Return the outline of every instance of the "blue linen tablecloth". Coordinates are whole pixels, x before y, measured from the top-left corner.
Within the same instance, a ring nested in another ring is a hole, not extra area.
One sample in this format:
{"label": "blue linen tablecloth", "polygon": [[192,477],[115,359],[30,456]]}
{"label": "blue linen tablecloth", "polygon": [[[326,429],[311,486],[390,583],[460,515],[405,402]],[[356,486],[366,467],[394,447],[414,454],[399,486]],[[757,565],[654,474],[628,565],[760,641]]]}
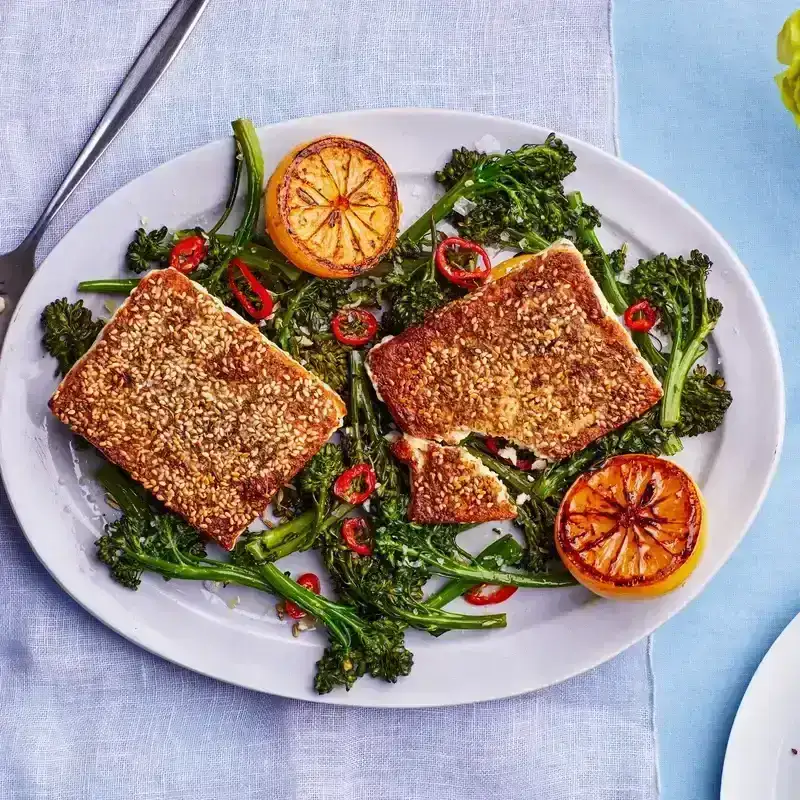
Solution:
{"label": "blue linen tablecloth", "polygon": [[[785,625],[800,611],[800,507],[798,503],[800,428],[800,226],[797,215],[800,208],[800,133],[780,101],[772,76],[782,69],[775,58],[775,39],[786,17],[800,5],[797,0],[702,0],[616,0],[614,21],[620,88],[622,154],[695,205],[736,249],[762,294],[777,331],[786,376],[787,422],[784,452],[774,485],[749,535],[703,594],[654,636],[654,661],[663,800],[709,800],[719,797],[719,782],[728,734],[741,697],[761,658]],[[772,797],[772,787],[764,787],[764,797]]]}
{"label": "blue linen tablecloth", "polygon": [[[105,629],[60,591],[32,556],[3,496],[0,511],[0,797],[78,799],[257,798],[373,798],[377,800],[475,798],[650,800],[657,795],[652,717],[652,684],[646,644],[638,645],[608,665],[550,690],[506,701],[442,710],[398,711],[343,708],[278,699],[214,682],[152,657]],[[230,118],[249,115],[258,124],[327,111],[380,106],[438,106],[482,111],[537,122],[612,149],[615,141],[614,81],[608,0],[501,0],[490,4],[474,0],[445,5],[434,0],[274,0],[213,0],[194,35],[169,72],[60,215],[41,247],[41,255],[80,217],[127,180],[188,149],[227,133]],[[94,124],[134,57],[168,8],[168,0],[5,0],[0,6],[0,155],[4,176],[0,189],[0,252],[21,240]]]}

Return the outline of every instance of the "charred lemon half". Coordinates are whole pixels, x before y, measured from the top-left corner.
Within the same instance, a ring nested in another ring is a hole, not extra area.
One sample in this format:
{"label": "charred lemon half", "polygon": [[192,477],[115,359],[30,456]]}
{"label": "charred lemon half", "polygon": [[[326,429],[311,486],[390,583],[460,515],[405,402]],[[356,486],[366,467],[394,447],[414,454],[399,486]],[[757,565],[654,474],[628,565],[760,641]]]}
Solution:
{"label": "charred lemon half", "polygon": [[557,550],[568,569],[577,580],[595,593],[611,598],[636,599],[660,596],[680,586],[690,575],[699,561],[705,540],[705,511],[699,490],[690,476],[674,463],[650,455],[625,455],[611,458],[598,469],[580,476],[565,495],[556,519],[555,532]]}
{"label": "charred lemon half", "polygon": [[268,183],[265,203],[267,231],[277,248],[300,269],[324,278],[343,278],[357,276],[374,266],[395,243],[400,216],[396,181],[386,162],[376,151],[364,143],[348,138],[330,136],[299,146],[281,161]]}

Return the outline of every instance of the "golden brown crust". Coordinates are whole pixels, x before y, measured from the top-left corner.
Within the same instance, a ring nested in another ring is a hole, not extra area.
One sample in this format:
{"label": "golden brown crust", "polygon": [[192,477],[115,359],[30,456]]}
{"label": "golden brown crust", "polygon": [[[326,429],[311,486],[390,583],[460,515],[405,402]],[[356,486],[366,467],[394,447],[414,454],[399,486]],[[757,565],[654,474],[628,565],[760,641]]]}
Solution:
{"label": "golden brown crust", "polygon": [[423,325],[410,329],[372,350],[367,363],[376,388],[402,430],[421,438],[454,442],[470,431],[507,439],[534,452],[541,457],[556,460],[565,458],[606,433],[643,414],[662,397],[661,388],[619,322],[605,311],[598,298],[598,289],[578,251],[566,241],[552,246],[514,271],[432,314]]}
{"label": "golden brown crust", "polygon": [[502,483],[482,465],[480,461],[460,447],[444,446],[436,443],[404,436],[395,443],[392,449],[395,456],[409,465],[411,473],[411,499],[408,510],[408,518],[412,521],[425,524],[446,523],[476,523],[513,519],[517,516],[516,507],[512,504]]}
{"label": "golden brown crust", "polygon": [[267,341],[254,326],[239,318],[178,271],[168,269],[149,273],[102,331],[99,341],[62,381],[49,403],[53,413],[199,530],[229,550],[243,530],[265,509],[274,494],[287,483],[340,425],[345,409],[341,399],[326,385]]}

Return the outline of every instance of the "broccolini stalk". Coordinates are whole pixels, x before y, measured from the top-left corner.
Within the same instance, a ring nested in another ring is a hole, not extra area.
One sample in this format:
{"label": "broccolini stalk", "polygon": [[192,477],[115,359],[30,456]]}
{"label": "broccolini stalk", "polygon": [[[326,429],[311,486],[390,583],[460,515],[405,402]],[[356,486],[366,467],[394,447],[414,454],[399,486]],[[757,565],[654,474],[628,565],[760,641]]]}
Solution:
{"label": "broccolini stalk", "polygon": [[98,472],[98,479],[124,515],[107,526],[107,531],[97,542],[98,558],[109,567],[112,577],[127,588],[137,589],[143,572],[150,571],[168,579],[209,580],[249,587],[269,592],[292,602],[322,623],[330,633],[330,646],[319,662],[315,686],[319,693],[327,692],[340,685],[350,688],[358,677],[367,673],[392,683],[410,672],[412,657],[403,644],[403,626],[389,620],[368,621],[359,616],[355,609],[313,593],[293,581],[272,563],[229,563],[208,558],[198,533],[177,516],[156,510],[140,488],[116,468],[107,464]]}
{"label": "broccolini stalk", "polygon": [[319,521],[316,520],[316,510],[310,510],[274,528],[251,534],[246,534],[237,547],[237,553],[244,547],[250,556],[258,562],[272,562],[277,561],[293,553],[307,550],[315,546],[317,536],[327,528],[335,525],[343,520],[355,507],[348,504],[337,504],[330,513]]}
{"label": "broccolini stalk", "polygon": [[[282,283],[292,284],[299,279],[302,274],[288,263],[274,256],[272,251],[258,244],[248,243],[238,257],[257,274],[267,279],[270,286]],[[79,282],[78,291],[86,293],[98,293],[127,295],[139,284],[140,278],[107,278]],[[223,249],[233,240],[231,236],[217,234],[212,240],[218,241]],[[195,231],[179,231],[175,233],[175,238],[179,239]],[[164,266],[164,261],[156,266]],[[164,258],[168,257],[168,251]]]}
{"label": "broccolini stalk", "polygon": [[236,143],[240,150],[247,174],[247,188],[244,214],[223,255],[210,274],[201,281],[205,287],[214,294],[219,294],[219,286],[225,274],[229,261],[234,257],[239,256],[241,250],[253,235],[260,208],[264,181],[264,162],[256,131],[251,121],[246,119],[237,119],[232,124]]}
{"label": "broccolini stalk", "polygon": [[348,447],[351,463],[369,461],[375,471],[379,485],[377,492],[380,498],[388,499],[396,495],[401,491],[402,483],[400,472],[390,453],[389,444],[382,433],[371,397],[371,391],[362,353],[356,349],[350,352],[350,399],[348,421]]}
{"label": "broccolini stalk", "polygon": [[[499,568],[508,565],[516,564],[523,555],[522,549],[512,536],[507,534],[488,545],[482,552],[475,557],[475,562],[478,566]],[[424,605],[430,608],[442,608],[465,593],[476,585],[474,581],[459,579],[451,579],[436,592],[426,599]]]}
{"label": "broccolini stalk", "polygon": [[243,159],[241,153],[241,148],[237,139],[234,143],[234,167],[233,178],[227,199],[222,213],[216,224],[207,232],[210,236],[214,235],[220,230],[227,220],[231,213],[237,196],[243,167]]}
{"label": "broccolini stalk", "polygon": [[588,252],[588,260],[596,267],[593,271],[603,293],[617,315],[623,315],[630,304],[625,292],[625,288],[617,278],[618,274],[600,242],[596,233],[596,229],[599,224],[599,220],[593,220],[583,214],[584,203],[580,191],[574,191],[568,197],[570,206],[577,214],[577,223],[575,232],[578,243]]}
{"label": "broccolini stalk", "polygon": [[710,259],[695,249],[687,260],[682,257],[670,258],[662,254],[648,260],[642,260],[632,271],[630,276],[632,291],[650,302],[659,312],[659,325],[671,338],[671,347],[663,383],[664,395],[661,402],[660,423],[665,430],[678,426],[681,418],[681,403],[684,386],[695,365],[708,349],[707,339],[715,328],[722,311],[722,304],[717,300],[706,295],[706,283],[711,265]]}
{"label": "broccolini stalk", "polygon": [[[619,260],[615,261],[605,251],[595,231],[600,224],[599,217],[586,213],[581,193],[576,191],[569,194],[569,202],[576,214],[577,223],[575,229],[576,244],[583,250],[589,265],[605,297],[617,315],[623,315],[630,304],[629,287],[617,278],[624,265],[626,246],[612,255],[619,254]],[[656,347],[649,333],[645,332],[631,332],[632,338],[645,358],[659,375],[663,374],[663,370],[666,366],[666,359]]]}
{"label": "broccolini stalk", "polygon": [[566,572],[519,573],[502,570],[463,561],[452,555],[453,549],[449,533],[440,526],[426,526],[394,520],[380,526],[375,534],[377,552],[398,568],[415,567],[421,562],[430,573],[463,579],[475,583],[485,583],[532,588],[560,587],[574,584],[574,579]]}
{"label": "broccolini stalk", "polygon": [[132,292],[138,285],[141,279],[137,278],[121,279],[107,278],[109,279],[98,279],[80,282],[77,287],[79,292],[88,293],[115,294],[126,296]]}

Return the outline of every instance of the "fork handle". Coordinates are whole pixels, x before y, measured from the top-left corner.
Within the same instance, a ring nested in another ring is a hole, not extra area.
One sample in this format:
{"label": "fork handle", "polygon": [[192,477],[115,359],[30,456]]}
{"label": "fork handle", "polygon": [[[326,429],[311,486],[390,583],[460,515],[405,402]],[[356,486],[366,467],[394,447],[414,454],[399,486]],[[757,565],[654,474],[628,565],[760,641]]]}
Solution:
{"label": "fork handle", "polygon": [[121,130],[130,117],[147,96],[170,65],[195,26],[210,0],[177,0],[136,60],[86,144],[60,186],[20,247],[34,250],[41,236],[56,213]]}

